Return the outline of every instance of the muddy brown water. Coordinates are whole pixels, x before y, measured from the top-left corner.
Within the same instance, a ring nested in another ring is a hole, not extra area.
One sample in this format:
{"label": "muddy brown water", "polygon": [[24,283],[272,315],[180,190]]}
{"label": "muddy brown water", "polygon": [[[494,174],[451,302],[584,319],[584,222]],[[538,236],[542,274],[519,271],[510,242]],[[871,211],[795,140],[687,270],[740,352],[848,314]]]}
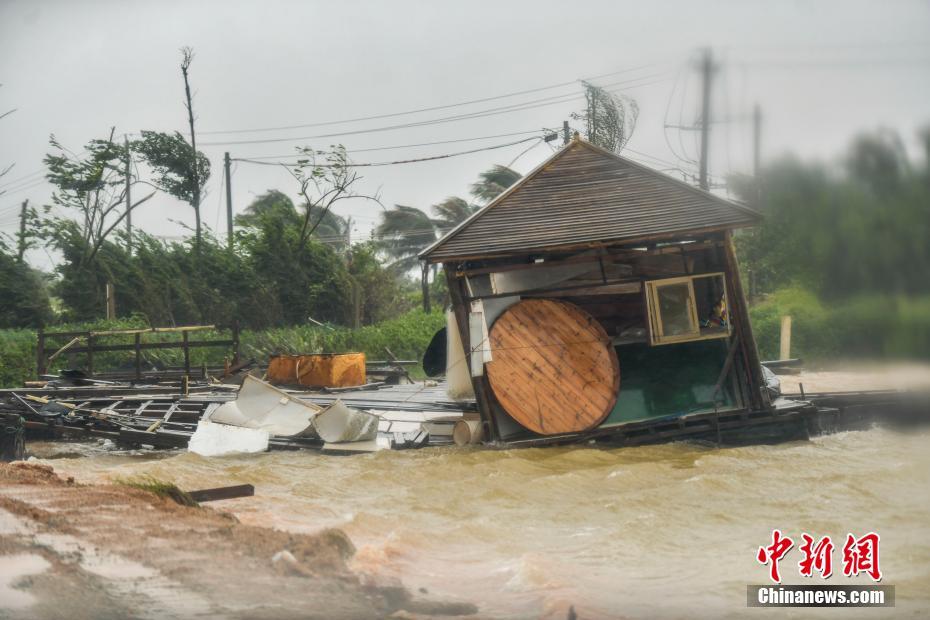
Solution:
{"label": "muddy brown water", "polygon": [[[88,483],[149,474],[189,489],[248,482],[256,485],[255,497],[213,503],[247,523],[307,533],[326,527],[341,527],[358,546],[353,568],[387,578],[398,578],[412,591],[424,588],[432,596],[477,603],[482,618],[564,618],[571,604],[581,617],[750,617],[764,612],[746,608],[746,585],[766,583],[768,569],[755,561],[756,548],[769,543],[773,527],[800,541],[802,531],[839,540],[831,584],[868,583],[868,579],[841,576],[842,542],[847,533],[879,532],[883,584],[897,586],[897,607],[893,610],[792,610],[791,617],[889,616],[927,617],[930,605],[930,431],[903,434],[877,429],[837,434],[789,444],[721,449],[686,443],[623,449],[581,447],[505,450],[439,448],[334,458],[301,451],[207,459],[185,452],[162,453],[124,452],[93,444],[33,444],[29,447],[60,473]],[[781,564],[785,583],[822,583],[817,576],[806,581],[798,575],[797,546]]]}

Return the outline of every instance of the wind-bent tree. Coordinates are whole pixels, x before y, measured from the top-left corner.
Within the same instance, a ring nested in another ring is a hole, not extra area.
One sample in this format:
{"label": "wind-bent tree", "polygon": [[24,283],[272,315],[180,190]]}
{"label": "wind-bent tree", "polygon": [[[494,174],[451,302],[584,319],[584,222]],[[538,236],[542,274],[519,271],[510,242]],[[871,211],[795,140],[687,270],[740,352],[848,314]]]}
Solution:
{"label": "wind-bent tree", "polygon": [[[473,214],[480,208],[480,204],[471,203],[459,197],[452,196],[430,207],[435,217],[431,218],[423,211],[414,207],[396,205],[393,209],[382,212],[382,219],[375,231],[379,249],[393,260],[390,267],[395,267],[401,272],[409,272],[417,263],[419,253],[438,238],[447,233]],[[481,203],[488,203],[521,178],[521,174],[503,165],[495,165],[479,175],[479,180],[470,187],[472,196]],[[421,264],[421,286],[424,310],[429,312],[431,308],[429,288],[429,265]]]}
{"label": "wind-bent tree", "polygon": [[474,213],[479,207],[459,197],[452,196],[439,203],[432,206],[431,209],[435,217],[433,221],[440,235],[445,234]]}
{"label": "wind-bent tree", "polygon": [[[381,213],[381,221],[374,232],[380,250],[394,261],[389,265],[401,272],[410,272],[418,263],[418,256],[421,251],[438,238],[434,221],[423,211],[414,207],[398,205]],[[421,263],[421,288],[424,312],[430,312],[431,308],[429,290],[429,266],[425,263]]]}
{"label": "wind-bent tree", "polygon": [[471,194],[478,200],[485,204],[491,201],[521,178],[521,174],[503,165],[495,165],[487,171],[480,173],[478,181],[471,186]]}
{"label": "wind-bent tree", "polygon": [[202,234],[199,204],[203,189],[210,176],[211,165],[208,158],[201,152],[196,152],[178,131],[173,134],[149,131],[142,131],[142,138],[131,143],[131,148],[142,154],[145,161],[154,173],[153,185],[162,191],[192,206],[195,213],[195,230],[197,247],[201,244]]}
{"label": "wind-bent tree", "polygon": [[639,112],[638,103],[626,95],[611,93],[604,89],[590,83],[583,81],[586,103],[585,111],[571,114],[572,119],[585,121],[585,134],[588,141],[608,151],[619,153],[628,141],[634,131]]}
{"label": "wind-bent tree", "polygon": [[140,181],[131,175],[127,183],[126,146],[113,141],[114,129],[108,139],[92,139],[85,147],[86,156],[80,157],[73,156],[51,135],[50,144],[59,153],[46,155],[44,161],[48,169],[47,178],[55,188],[52,197],[53,205],[77,214],[77,220],[66,218],[47,220],[48,233],[57,243],[64,243],[67,236],[73,241],[80,240],[81,251],[78,257],[79,266],[85,266],[91,263],[103,244],[131,211],[154,196],[154,191],[125,207],[127,187],[131,187]]}
{"label": "wind-bent tree", "polygon": [[53,315],[46,283],[43,274],[16,257],[2,237],[0,237],[0,327],[40,327],[49,322]]}
{"label": "wind-bent tree", "polygon": [[154,184],[159,189],[189,204],[194,209],[196,247],[200,249],[202,242],[202,227],[200,206],[205,186],[210,176],[210,163],[207,157],[196,149],[195,120],[189,78],[189,71],[194,55],[191,47],[185,47],[181,49],[182,55],[181,69],[185,92],[185,107],[187,111],[190,136],[190,142],[186,141],[180,132],[169,133],[142,131],[142,139],[134,142],[131,148],[142,153],[146,162],[157,175]]}
{"label": "wind-bent tree", "polygon": [[[190,134],[191,153],[197,153],[194,115],[192,103],[192,97],[189,80],[189,70],[194,56],[192,48],[184,46],[181,50],[182,56],[181,69],[185,90],[185,106],[188,113],[188,118]],[[196,240],[199,248],[202,238],[200,209],[202,189],[205,185],[206,179],[200,180],[199,175],[199,166],[193,164],[189,172],[192,176],[191,191],[191,204],[195,213]]]}
{"label": "wind-bent tree", "polygon": [[[303,219],[289,196],[277,190],[270,190],[252,201],[241,214],[237,215],[235,221],[237,226],[252,228],[258,227],[266,221],[297,229],[302,225]],[[314,221],[320,218],[320,223],[311,237],[321,241],[338,252],[344,251],[350,222],[332,211],[323,212],[323,208],[317,205],[311,207],[310,219]]]}

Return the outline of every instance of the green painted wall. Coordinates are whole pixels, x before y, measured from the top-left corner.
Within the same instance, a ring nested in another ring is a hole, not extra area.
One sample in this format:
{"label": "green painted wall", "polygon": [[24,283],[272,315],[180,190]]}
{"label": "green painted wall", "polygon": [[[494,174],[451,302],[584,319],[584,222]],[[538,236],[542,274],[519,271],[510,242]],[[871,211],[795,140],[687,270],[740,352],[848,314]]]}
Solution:
{"label": "green painted wall", "polygon": [[[616,348],[620,366],[620,390],[617,403],[600,427],[663,416],[678,415],[714,408],[712,392],[726,359],[727,347],[726,338],[651,347],[647,344],[624,345]],[[728,381],[718,397],[723,403],[720,408],[734,406],[734,400]]]}

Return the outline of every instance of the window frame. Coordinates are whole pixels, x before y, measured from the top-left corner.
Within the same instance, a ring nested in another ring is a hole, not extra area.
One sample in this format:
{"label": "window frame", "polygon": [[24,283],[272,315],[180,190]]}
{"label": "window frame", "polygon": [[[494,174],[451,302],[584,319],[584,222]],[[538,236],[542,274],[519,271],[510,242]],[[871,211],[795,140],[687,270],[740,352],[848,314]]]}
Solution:
{"label": "window frame", "polygon": [[[732,320],[725,274],[721,272],[714,272],[654,280],[649,280],[644,282],[650,345],[653,346],[729,337],[732,329]],[[697,302],[694,289],[694,279],[720,277],[723,290],[723,299],[727,314],[727,320],[726,329],[715,330],[711,333],[701,333],[700,318],[697,314]],[[663,325],[658,295],[658,289],[664,286],[687,283],[689,295],[688,299],[689,319],[693,328],[689,333],[666,336],[663,332]]]}

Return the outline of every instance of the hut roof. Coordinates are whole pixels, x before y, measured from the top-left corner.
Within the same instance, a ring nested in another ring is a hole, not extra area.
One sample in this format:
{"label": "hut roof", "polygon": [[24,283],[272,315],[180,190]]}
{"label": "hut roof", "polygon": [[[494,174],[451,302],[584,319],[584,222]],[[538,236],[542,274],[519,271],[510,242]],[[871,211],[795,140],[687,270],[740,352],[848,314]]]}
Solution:
{"label": "hut roof", "polygon": [[608,243],[643,241],[679,236],[684,233],[731,229],[751,226],[759,222],[761,215],[748,207],[729,201],[576,138],[495,199],[421,253],[420,258],[433,262],[534,253],[538,251],[590,247]]}

